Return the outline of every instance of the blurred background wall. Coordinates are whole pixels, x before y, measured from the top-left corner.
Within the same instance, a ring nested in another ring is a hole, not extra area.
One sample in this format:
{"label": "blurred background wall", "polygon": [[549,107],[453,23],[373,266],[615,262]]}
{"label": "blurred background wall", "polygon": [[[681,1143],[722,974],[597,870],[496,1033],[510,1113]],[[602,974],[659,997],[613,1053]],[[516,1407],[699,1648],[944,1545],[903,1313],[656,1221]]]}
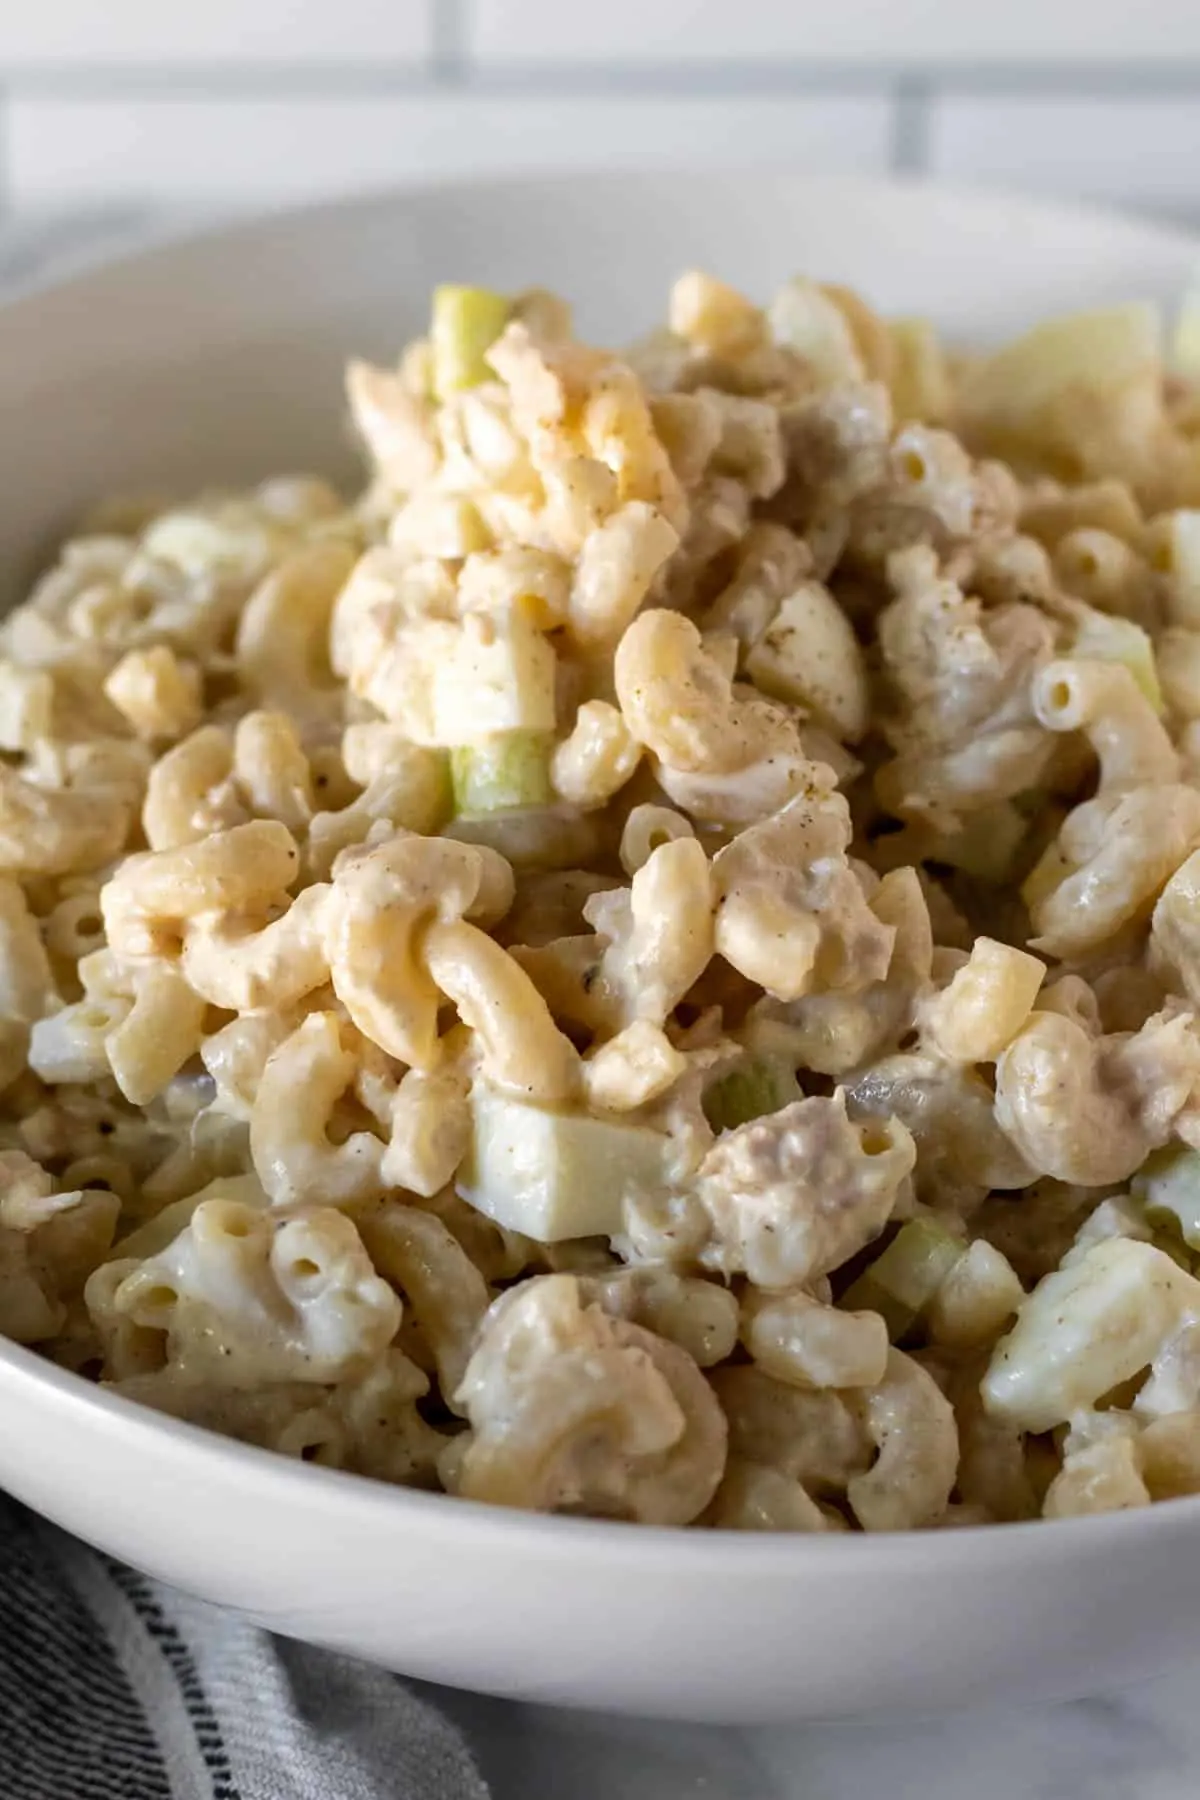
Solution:
{"label": "blurred background wall", "polygon": [[289,200],[433,174],[707,163],[768,163],[862,171],[904,170],[1053,194],[1099,197],[1200,221],[1200,0],[892,0],[417,0],[0,0],[0,207],[28,215],[137,207],[210,211]]}

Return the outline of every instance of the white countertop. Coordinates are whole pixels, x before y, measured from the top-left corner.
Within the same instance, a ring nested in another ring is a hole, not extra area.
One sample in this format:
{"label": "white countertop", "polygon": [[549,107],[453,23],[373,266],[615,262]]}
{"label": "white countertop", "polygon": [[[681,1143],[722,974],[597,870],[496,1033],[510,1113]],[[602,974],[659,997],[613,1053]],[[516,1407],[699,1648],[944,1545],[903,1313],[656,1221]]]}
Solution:
{"label": "white countertop", "polygon": [[[1034,1709],[956,1715],[895,1723],[852,1723],[746,1729],[669,1725],[569,1712],[434,1690],[430,1694],[464,1728],[497,1800],[865,1800],[1060,1800],[1196,1800],[1200,1783],[1200,1628],[1195,1663],[1125,1692]],[[146,226],[134,213],[17,224],[0,235],[0,282],[24,282],[42,263],[131,242]]]}
{"label": "white countertop", "polygon": [[1016,1712],[973,1713],[887,1724],[852,1723],[745,1729],[668,1725],[565,1712],[433,1691],[440,1704],[464,1727],[497,1800],[867,1800],[1164,1800],[1194,1800],[1200,1789],[1200,1653],[1195,1663],[1124,1693]]}

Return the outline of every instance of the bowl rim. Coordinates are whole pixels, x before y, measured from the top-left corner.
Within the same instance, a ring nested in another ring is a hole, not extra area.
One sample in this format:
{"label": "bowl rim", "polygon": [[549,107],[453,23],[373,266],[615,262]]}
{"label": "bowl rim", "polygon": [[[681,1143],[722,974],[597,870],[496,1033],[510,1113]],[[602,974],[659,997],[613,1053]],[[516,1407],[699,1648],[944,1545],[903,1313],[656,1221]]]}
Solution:
{"label": "bowl rim", "polygon": [[1124,206],[1095,199],[1054,196],[1044,200],[1005,184],[958,182],[907,172],[827,173],[766,162],[742,164],[716,161],[638,171],[590,168],[575,172],[433,176],[410,181],[373,184],[340,194],[228,214],[193,208],[173,217],[151,213],[114,220],[111,235],[98,230],[77,249],[52,253],[45,268],[0,284],[0,322],[26,300],[46,296],[93,279],[118,278],[192,251],[203,252],[320,227],[321,223],[430,200],[451,202],[487,197],[602,193],[605,189],[643,191],[650,185],[690,190],[724,182],[775,182],[782,189],[825,195],[831,207],[891,198],[903,205],[948,207],[966,212],[983,210],[1015,226],[1032,217],[1066,231],[1088,230],[1110,237],[1118,233],[1130,243],[1193,252],[1200,277],[1200,228],[1159,216],[1144,217]]}
{"label": "bowl rim", "polygon": [[[336,1506],[347,1523],[357,1516],[367,1528],[409,1519],[426,1533],[469,1534],[500,1552],[520,1548],[574,1562],[586,1550],[614,1565],[661,1568],[665,1556],[682,1574],[772,1577],[822,1569],[894,1569],[898,1558],[911,1573],[986,1566],[1019,1542],[1022,1556],[1056,1563],[1068,1539],[1079,1551],[1121,1550],[1129,1540],[1184,1516],[1200,1524],[1200,1493],[1133,1509],[1071,1518],[880,1533],[812,1534],[699,1530],[524,1511],[412,1488],[295,1459],[161,1413],[50,1362],[34,1350],[0,1337],[0,1404],[7,1383],[15,1382],[33,1404],[42,1393],[67,1424],[107,1421],[111,1438],[135,1453],[152,1441],[192,1465],[197,1478],[214,1462],[280,1497]],[[988,212],[1014,226],[1035,215],[1043,224],[1125,238],[1132,252],[1140,245],[1193,253],[1200,271],[1200,233],[1176,221],[1138,217],[1121,208],[1086,200],[1042,200],[1002,187],[976,186],[900,174],[815,174],[800,170],[721,164],[662,169],[427,179],[226,218],[187,216],[174,222],[148,218],[50,258],[46,268],[6,284],[0,294],[0,331],[11,316],[51,295],[167,265],[174,257],[253,244],[425,200],[445,200],[644,188],[647,181],[686,190],[716,180],[773,179],[786,189],[816,193],[839,205],[891,197],[903,204]]]}
{"label": "bowl rim", "polygon": [[[198,1480],[214,1461],[225,1465],[227,1474],[278,1492],[280,1505],[296,1497],[337,1507],[345,1524],[359,1517],[365,1528],[408,1519],[423,1530],[456,1534],[456,1525],[498,1548],[552,1549],[567,1559],[589,1550],[639,1567],[670,1555],[702,1574],[801,1573],[818,1561],[824,1566],[888,1566],[901,1555],[908,1570],[978,1565],[981,1547],[1020,1544],[1054,1561],[1063,1548],[1064,1531],[1079,1549],[1110,1546],[1114,1554],[1164,1512],[1177,1521],[1184,1510],[1200,1524],[1200,1495],[1184,1496],[1133,1509],[1062,1519],[1035,1519],[933,1530],[908,1529],[889,1533],[761,1533],[683,1528],[528,1511],[411,1487],[294,1458],[165,1414],[48,1361],[33,1350],[0,1337],[0,1405],[9,1381],[25,1389],[34,1404],[39,1391],[50,1399],[65,1428],[75,1420],[85,1429],[106,1419],[111,1442],[128,1451],[134,1468],[148,1439],[192,1465]],[[789,1569],[781,1571],[779,1557],[789,1558]]]}

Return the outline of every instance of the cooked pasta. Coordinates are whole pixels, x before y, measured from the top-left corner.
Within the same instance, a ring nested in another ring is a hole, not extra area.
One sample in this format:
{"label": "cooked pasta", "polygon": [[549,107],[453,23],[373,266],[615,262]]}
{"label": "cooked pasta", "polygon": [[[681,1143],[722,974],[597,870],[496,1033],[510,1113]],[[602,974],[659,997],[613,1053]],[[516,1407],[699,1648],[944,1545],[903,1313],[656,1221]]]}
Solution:
{"label": "cooked pasta", "polygon": [[351,362],[346,392],[369,469],[361,497],[293,476],[78,533],[0,632],[0,1332],[146,1405],[276,1451],[477,1501],[709,1529],[806,1532],[923,1529],[1136,1507],[1200,1489],[1200,479],[1150,309],[1131,305],[1049,323],[992,356],[956,359],[925,320],[886,321],[850,290],[797,278],[766,308],[694,271],[670,292],[666,329],[622,355],[576,342],[560,301],[439,287],[428,334],[387,369]]}

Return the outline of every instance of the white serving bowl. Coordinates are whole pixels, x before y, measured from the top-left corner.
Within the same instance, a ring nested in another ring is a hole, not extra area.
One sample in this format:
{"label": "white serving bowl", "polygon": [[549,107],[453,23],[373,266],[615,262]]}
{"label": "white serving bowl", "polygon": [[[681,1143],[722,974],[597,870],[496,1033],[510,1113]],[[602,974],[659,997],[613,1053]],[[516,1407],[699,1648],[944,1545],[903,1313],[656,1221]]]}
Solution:
{"label": "white serving bowl", "polygon": [[[515,1514],[294,1464],[135,1408],[13,1347],[0,1344],[0,1484],[70,1530],[157,1576],[287,1633],[426,1678],[531,1699],[710,1720],[796,1718],[1071,1695],[1149,1673],[1200,1647],[1200,1500],[1075,1522],[879,1537],[802,1537],[691,1533]],[[576,297],[582,330],[619,340],[659,318],[670,278],[699,264],[762,296],[796,268],[859,286],[887,310],[928,312],[950,331],[982,341],[1050,312],[1111,297],[1176,297],[1193,273],[1195,246],[1184,236],[1087,212],[861,181],[703,175],[466,185],[413,191],[235,228],[85,273],[0,308],[0,538],[6,594],[16,595],[39,557],[82,505],[112,490],[242,481],[278,471],[349,463],[339,435],[341,362],[351,351],[386,358],[421,325],[431,284],[449,278],[512,288],[540,281]]]}

